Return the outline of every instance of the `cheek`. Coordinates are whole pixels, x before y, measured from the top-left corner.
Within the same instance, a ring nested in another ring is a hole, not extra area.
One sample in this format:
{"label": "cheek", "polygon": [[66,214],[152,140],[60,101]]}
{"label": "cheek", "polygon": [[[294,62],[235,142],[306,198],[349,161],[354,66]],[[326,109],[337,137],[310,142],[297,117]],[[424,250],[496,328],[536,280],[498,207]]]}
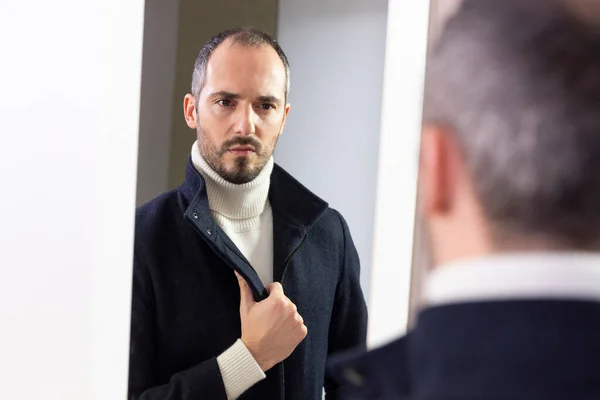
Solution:
{"label": "cheek", "polygon": [[278,114],[267,117],[261,119],[257,125],[257,133],[265,142],[270,142],[278,137],[281,132],[283,124],[283,116]]}
{"label": "cheek", "polygon": [[207,116],[203,116],[199,121],[199,131],[205,136],[214,142],[222,142],[227,133],[227,124],[223,119],[212,117]]}
{"label": "cheek", "polygon": [[261,132],[259,139],[261,140],[265,147],[272,151],[276,144],[278,140],[280,131],[279,127],[269,127],[269,129]]}

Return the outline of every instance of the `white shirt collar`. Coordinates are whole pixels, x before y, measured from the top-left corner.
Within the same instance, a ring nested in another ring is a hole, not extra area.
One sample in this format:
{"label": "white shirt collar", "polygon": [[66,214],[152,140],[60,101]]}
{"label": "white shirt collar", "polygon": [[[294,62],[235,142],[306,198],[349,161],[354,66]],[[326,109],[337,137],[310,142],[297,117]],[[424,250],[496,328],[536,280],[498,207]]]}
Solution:
{"label": "white shirt collar", "polygon": [[425,283],[424,300],[427,307],[444,304],[496,300],[525,299],[567,299],[600,300],[600,253],[574,253],[518,253],[498,255],[484,258],[468,260],[437,267],[431,272]]}

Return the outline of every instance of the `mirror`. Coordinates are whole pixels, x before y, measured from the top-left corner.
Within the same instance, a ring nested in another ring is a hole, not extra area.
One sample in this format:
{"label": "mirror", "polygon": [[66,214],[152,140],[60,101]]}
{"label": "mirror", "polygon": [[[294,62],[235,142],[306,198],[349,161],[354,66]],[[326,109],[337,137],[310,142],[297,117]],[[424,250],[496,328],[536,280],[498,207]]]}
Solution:
{"label": "mirror", "polygon": [[[378,174],[388,1],[308,1],[216,2],[183,0],[176,2],[149,0],[146,5],[140,124],[129,393],[133,399],[238,398],[319,398],[324,391],[330,399],[343,390],[325,376],[326,363],[331,355],[367,345],[367,307],[372,291],[370,281]],[[223,30],[251,25],[258,30],[244,30],[213,37]]]}

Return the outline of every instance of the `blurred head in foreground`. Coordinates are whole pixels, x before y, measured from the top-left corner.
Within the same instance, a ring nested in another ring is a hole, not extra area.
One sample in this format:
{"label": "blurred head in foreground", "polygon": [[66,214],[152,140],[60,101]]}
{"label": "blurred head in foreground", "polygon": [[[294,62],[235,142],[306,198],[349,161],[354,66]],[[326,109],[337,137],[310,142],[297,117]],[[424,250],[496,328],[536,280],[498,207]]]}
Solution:
{"label": "blurred head in foreground", "polygon": [[426,219],[436,265],[497,252],[547,250],[600,250],[600,2],[593,0],[466,0],[461,9],[448,23],[428,62],[425,87],[424,118],[420,160],[420,209]]}

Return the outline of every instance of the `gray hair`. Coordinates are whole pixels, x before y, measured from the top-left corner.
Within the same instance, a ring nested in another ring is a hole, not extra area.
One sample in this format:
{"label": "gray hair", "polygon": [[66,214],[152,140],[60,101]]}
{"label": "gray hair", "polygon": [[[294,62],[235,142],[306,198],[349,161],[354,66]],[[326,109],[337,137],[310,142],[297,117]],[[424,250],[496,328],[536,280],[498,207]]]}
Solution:
{"label": "gray hair", "polygon": [[586,21],[576,14],[567,1],[537,0],[465,0],[457,14],[450,19],[428,62],[424,100],[424,122],[447,126],[453,134],[473,179],[473,183],[486,217],[491,223],[495,237],[499,242],[525,236],[538,237],[568,248],[596,248],[600,242],[600,30],[597,23]]}
{"label": "gray hair", "polygon": [[267,33],[252,27],[241,27],[220,32],[211,38],[203,45],[195,62],[192,78],[191,91],[197,101],[205,81],[207,65],[212,52],[226,39],[231,38],[233,44],[235,44],[246,47],[252,47],[271,46],[276,52],[284,65],[286,77],[285,98],[286,100],[290,87],[290,68],[288,60],[282,49],[275,39]]}

